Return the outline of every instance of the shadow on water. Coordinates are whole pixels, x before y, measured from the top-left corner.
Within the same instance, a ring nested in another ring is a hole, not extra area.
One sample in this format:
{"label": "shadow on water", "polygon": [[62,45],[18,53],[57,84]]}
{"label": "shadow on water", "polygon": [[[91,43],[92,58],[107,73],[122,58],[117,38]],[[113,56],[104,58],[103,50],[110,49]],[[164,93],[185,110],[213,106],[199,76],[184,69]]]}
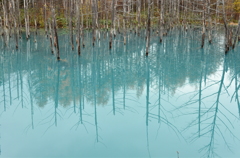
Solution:
{"label": "shadow on water", "polygon": [[[115,38],[112,50],[108,49],[108,35],[103,35],[101,40],[97,40],[94,47],[91,46],[91,36],[89,32],[84,33],[85,48],[81,50],[81,57],[69,47],[67,34],[59,34],[60,43],[61,61],[58,62],[48,46],[44,36],[38,36],[37,45],[31,39],[27,42],[20,42],[18,52],[9,46],[0,53],[1,61],[0,77],[1,115],[12,109],[16,113],[21,109],[28,109],[31,115],[31,122],[26,130],[47,124],[46,133],[52,126],[58,126],[59,121],[67,115],[77,120],[72,127],[76,129],[81,126],[87,131],[93,126],[95,129],[96,141],[104,144],[104,140],[99,134],[103,133],[100,126],[104,124],[101,118],[103,109],[109,110],[107,115],[111,114],[115,117],[127,115],[128,113],[141,114],[142,109],[145,109],[145,120],[148,157],[153,149],[149,136],[153,127],[157,127],[156,135],[161,135],[161,129],[165,127],[170,129],[181,141],[186,139],[185,133],[191,132],[192,136],[185,140],[193,142],[204,139],[203,146],[198,150],[203,156],[213,157],[219,153],[214,141],[221,140],[228,145],[228,139],[224,137],[226,131],[232,138],[239,139],[234,130],[235,124],[232,120],[238,120],[240,114],[239,89],[239,54],[233,51],[224,57],[221,38],[216,38],[213,45],[209,45],[202,49],[198,47],[200,41],[195,41],[193,37],[199,35],[198,31],[187,32],[190,36],[180,30],[172,30],[160,45],[158,42],[158,37],[154,35],[151,40],[149,57],[145,57],[145,43],[144,38],[137,38],[134,33],[129,33],[127,45],[123,45],[123,38],[120,34]],[[44,111],[45,108],[50,110],[35,125],[35,111]],[[237,115],[229,106],[232,102],[236,105],[238,110]],[[190,117],[187,121],[180,118]],[[180,119],[176,124],[175,118]]]}

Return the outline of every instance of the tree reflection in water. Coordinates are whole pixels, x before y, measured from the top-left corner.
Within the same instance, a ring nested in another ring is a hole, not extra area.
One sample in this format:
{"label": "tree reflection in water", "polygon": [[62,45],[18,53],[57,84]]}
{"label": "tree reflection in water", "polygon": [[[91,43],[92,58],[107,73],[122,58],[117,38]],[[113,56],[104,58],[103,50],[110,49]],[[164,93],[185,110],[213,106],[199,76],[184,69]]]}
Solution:
{"label": "tree reflection in water", "polygon": [[[31,122],[28,128],[35,129],[34,114],[36,109],[50,108],[49,112],[38,124],[49,124],[48,128],[58,125],[59,118],[63,118],[66,113],[70,111],[69,117],[77,117],[78,119],[72,128],[77,128],[82,125],[87,131],[87,126],[95,126],[96,142],[102,142],[99,132],[100,125],[104,123],[99,121],[99,111],[102,107],[112,107],[110,112],[114,115],[124,115],[125,111],[137,113],[139,108],[145,107],[146,111],[145,115],[148,153],[151,153],[148,128],[156,122],[160,125],[165,124],[181,139],[188,130],[197,129],[190,140],[195,141],[206,136],[210,137],[208,143],[199,150],[208,157],[216,156],[215,147],[215,140],[221,139],[228,144],[224,131],[233,137],[238,139],[233,131],[235,125],[232,123],[232,119],[238,119],[233,111],[226,104],[233,102],[237,105],[240,116],[239,89],[239,66],[238,62],[239,54],[231,51],[226,57],[222,51],[223,43],[218,38],[210,45],[202,49],[198,48],[198,41],[194,41],[192,37],[200,35],[198,31],[185,32],[180,29],[176,29],[169,32],[169,37],[164,38],[162,43],[158,44],[157,36],[152,38],[149,56],[144,57],[145,43],[144,38],[138,38],[130,32],[128,36],[128,45],[123,45],[122,36],[117,36],[114,41],[112,50],[108,50],[108,35],[97,42],[93,48],[88,40],[91,36],[89,32],[85,32],[85,47],[81,52],[81,57],[69,48],[67,43],[68,37],[63,34],[60,38],[61,62],[56,61],[50,50],[47,46],[49,42],[44,40],[45,36],[39,36],[37,40],[43,42],[34,47],[33,43],[31,38],[27,43],[23,42],[19,45],[19,50],[15,51],[10,45],[1,52],[1,72],[0,81],[1,107],[3,112],[8,110],[10,106],[14,104],[16,113],[20,104],[22,108],[29,108],[31,115]],[[185,116],[186,115],[193,115],[187,126],[183,128],[173,122],[172,118]],[[85,110],[88,105],[93,107],[92,111]],[[186,37],[186,33],[193,35]],[[144,37],[144,32],[139,36]],[[194,88],[193,92],[188,91]],[[66,112],[62,111],[65,107]]]}

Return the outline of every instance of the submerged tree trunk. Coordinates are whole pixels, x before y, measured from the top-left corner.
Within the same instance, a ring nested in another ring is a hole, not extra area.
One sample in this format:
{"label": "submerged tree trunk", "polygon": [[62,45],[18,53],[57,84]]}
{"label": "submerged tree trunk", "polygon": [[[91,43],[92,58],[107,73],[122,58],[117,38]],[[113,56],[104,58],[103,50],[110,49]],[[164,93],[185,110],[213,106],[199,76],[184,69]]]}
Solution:
{"label": "submerged tree trunk", "polygon": [[51,53],[54,54],[54,46],[53,42],[54,44],[53,40],[54,38],[52,28],[51,22],[49,19],[49,25],[48,23],[49,31],[49,36],[48,34],[50,42]]}
{"label": "submerged tree trunk", "polygon": [[150,31],[151,17],[151,0],[148,0],[148,14],[147,19],[146,34],[146,56],[148,56],[149,52],[150,38]]}
{"label": "submerged tree trunk", "polygon": [[80,48],[81,42],[80,36],[81,38],[81,28],[80,24],[81,26],[80,21],[80,9],[79,11],[80,4],[80,0],[77,0],[76,7],[76,12],[77,26],[77,44],[78,50],[78,54],[79,56],[81,52]]}
{"label": "submerged tree trunk", "polygon": [[115,21],[115,4],[116,0],[112,0],[112,18],[111,22],[112,20],[111,27],[110,36],[109,47],[111,50],[112,46],[112,40],[113,36],[115,29],[114,31],[115,27],[114,29],[115,23],[114,25]]}
{"label": "submerged tree trunk", "polygon": [[30,31],[29,20],[28,5],[29,5],[28,2],[28,0],[24,0],[24,12],[25,26],[26,35],[26,39],[29,39],[30,35]]}
{"label": "submerged tree trunk", "polygon": [[238,27],[237,27],[235,35],[233,44],[232,48],[234,49],[237,42],[240,29],[240,17],[239,15]]}
{"label": "submerged tree trunk", "polygon": [[104,0],[105,4],[105,26],[107,29],[108,31],[108,13],[107,2],[108,1]]}
{"label": "submerged tree trunk", "polygon": [[51,7],[52,21],[52,27],[53,31],[52,33],[53,37],[52,37],[54,42],[55,50],[56,48],[57,59],[59,62],[60,58],[59,45],[58,38],[57,27],[56,18],[55,9],[53,7],[53,1],[51,1]]}
{"label": "submerged tree trunk", "polygon": [[141,21],[141,16],[140,18],[141,14],[141,0],[137,0],[137,23],[138,21],[137,28],[137,34],[140,35],[140,31],[139,33],[140,29]]}
{"label": "submerged tree trunk", "polygon": [[205,47],[204,46],[205,39],[206,27],[206,14],[207,0],[205,0],[204,3],[202,15],[202,24],[203,22],[202,31],[202,35],[201,48]]}
{"label": "submerged tree trunk", "polygon": [[69,23],[70,35],[70,39],[72,50],[74,50],[73,34],[73,18],[72,20],[73,14],[73,0],[70,0],[69,4],[70,2],[69,7]]}
{"label": "submerged tree trunk", "polygon": [[48,28],[47,23],[47,10],[46,12],[47,7],[46,0],[43,0],[44,8],[43,6],[44,12],[44,25],[45,31],[45,35],[47,35],[47,26]]}
{"label": "submerged tree trunk", "polygon": [[16,10],[17,14],[16,12],[16,18],[18,15],[17,25],[18,25],[17,29],[18,33],[17,31],[18,34],[18,37],[21,38],[20,34],[22,26],[21,21],[20,7],[19,0],[16,0]]}
{"label": "submerged tree trunk", "polygon": [[15,41],[16,45],[16,49],[18,49],[19,37],[19,31],[18,22],[19,24],[18,15],[18,11],[17,7],[18,5],[18,1],[14,2],[14,0],[12,0],[11,3],[12,8],[11,9],[12,15],[11,15],[13,19],[14,31]]}
{"label": "submerged tree trunk", "polygon": [[96,39],[96,36],[98,32],[97,27],[98,29],[98,9],[97,5],[98,5],[96,0],[93,0],[91,1],[92,5],[92,43],[94,47],[94,43]]}
{"label": "submerged tree trunk", "polygon": [[160,44],[162,41],[164,28],[163,24],[164,26],[164,18],[163,20],[164,14],[164,5],[163,7],[164,3],[164,0],[161,0],[160,5],[161,6],[160,11],[160,17],[159,21],[160,19],[159,25],[160,23],[160,31],[159,29],[160,37]]}
{"label": "submerged tree trunk", "polygon": [[16,45],[16,49],[18,49],[19,45],[18,47],[19,39],[18,27],[17,22],[15,22],[14,25],[15,29],[14,30]]}
{"label": "submerged tree trunk", "polygon": [[225,0],[222,0],[222,3],[223,7],[222,5],[223,11],[223,17],[225,32],[225,52],[226,54],[229,50],[229,33],[227,21],[226,17],[225,8]]}
{"label": "submerged tree trunk", "polygon": [[54,22],[53,26],[54,24],[54,36],[56,37],[54,37],[56,44],[57,60],[60,60],[60,56],[59,47],[58,37],[57,30],[56,22],[56,18],[54,16],[53,24]]}
{"label": "submerged tree trunk", "polygon": [[96,16],[95,13],[95,0],[91,0],[92,10],[92,43],[93,47],[96,39],[96,35],[95,28],[96,30],[95,21]]}
{"label": "submerged tree trunk", "polygon": [[[34,42],[37,42],[37,13],[35,10],[34,17],[34,22],[35,28],[34,39],[35,37]],[[34,0],[32,1],[33,3],[33,8],[35,8],[36,7],[34,3]]]}
{"label": "submerged tree trunk", "polygon": [[124,45],[126,45],[126,0],[124,0],[123,5],[123,23],[124,37]]}
{"label": "submerged tree trunk", "polygon": [[208,0],[208,5],[207,3],[208,9],[208,24],[209,22],[208,33],[209,42],[211,45],[212,41],[212,24],[211,9],[211,5],[210,0]]}
{"label": "submerged tree trunk", "polygon": [[81,40],[80,44],[82,42],[83,47],[85,47],[84,40],[84,33],[83,29],[84,25],[84,17],[83,13],[84,15],[83,10],[83,1],[81,0],[81,11],[80,9],[81,15],[81,27],[80,32]]}

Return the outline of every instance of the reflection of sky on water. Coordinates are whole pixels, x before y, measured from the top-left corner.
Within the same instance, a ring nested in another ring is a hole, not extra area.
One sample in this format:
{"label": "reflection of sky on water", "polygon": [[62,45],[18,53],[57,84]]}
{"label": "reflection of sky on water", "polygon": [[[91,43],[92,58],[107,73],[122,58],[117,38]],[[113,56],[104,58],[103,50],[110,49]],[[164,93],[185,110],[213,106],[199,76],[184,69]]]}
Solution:
{"label": "reflection of sky on water", "polygon": [[[200,157],[205,154],[209,154],[212,158],[214,152],[222,157],[238,157],[239,153],[239,142],[233,135],[238,136],[239,126],[238,116],[239,106],[236,95],[238,95],[239,75],[238,54],[234,52],[224,57],[221,45],[222,41],[221,37],[215,41],[213,45],[207,45],[203,50],[199,49],[198,41],[193,41],[193,36],[197,36],[198,32],[192,32],[190,37],[181,31],[171,32],[161,45],[157,45],[158,38],[153,38],[148,59],[144,55],[145,42],[133,34],[129,34],[128,46],[123,46],[121,37],[116,37],[112,52],[108,50],[108,46],[103,44],[109,40],[103,38],[93,49],[90,42],[85,41],[86,48],[82,49],[82,54],[79,59],[76,52],[71,52],[68,43],[68,36],[61,35],[61,62],[56,62],[56,57],[50,54],[49,44],[43,36],[39,36],[38,43],[22,41],[19,53],[10,48],[1,51],[0,79],[1,131],[1,157],[27,156],[32,157],[38,156],[45,157],[73,156],[110,157],[177,157],[176,150],[180,152],[180,157]],[[87,33],[85,40],[91,39],[91,35]],[[233,150],[232,154],[227,148],[227,144]],[[214,104],[218,98],[218,104]],[[206,146],[205,150],[199,150]]]}

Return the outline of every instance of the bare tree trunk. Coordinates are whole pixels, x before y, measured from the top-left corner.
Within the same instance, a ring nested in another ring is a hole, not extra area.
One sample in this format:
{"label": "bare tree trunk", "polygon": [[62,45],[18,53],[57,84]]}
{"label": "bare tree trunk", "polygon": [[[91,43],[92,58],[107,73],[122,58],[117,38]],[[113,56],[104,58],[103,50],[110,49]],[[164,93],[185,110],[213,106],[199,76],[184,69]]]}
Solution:
{"label": "bare tree trunk", "polygon": [[106,13],[107,9],[106,8],[106,0],[104,0],[102,8],[103,12],[103,17],[102,15],[103,19],[103,23],[104,21],[103,26],[105,30],[106,27],[106,22],[107,24],[106,18],[107,14]]}
{"label": "bare tree trunk", "polygon": [[211,10],[211,4],[210,0],[208,0],[208,5],[207,3],[208,9],[208,19],[209,27],[208,32],[209,42],[211,45],[212,41],[212,23]]}
{"label": "bare tree trunk", "polygon": [[116,19],[117,15],[116,12],[117,4],[117,0],[115,0],[114,7],[114,14],[113,27],[113,34],[115,39],[116,35],[116,21],[117,17]]}
{"label": "bare tree trunk", "polygon": [[223,7],[222,5],[223,11],[223,18],[224,22],[225,34],[225,52],[226,54],[229,50],[229,33],[227,21],[226,17],[225,8],[225,0],[222,0],[222,3]]}
{"label": "bare tree trunk", "polygon": [[126,45],[126,0],[124,0],[123,3],[123,23],[124,37],[124,45]]}
{"label": "bare tree trunk", "polygon": [[98,9],[96,0],[91,0],[92,6],[92,39],[93,37],[92,42],[92,43],[94,47],[94,43],[96,39],[97,30],[98,26]]}
{"label": "bare tree trunk", "polygon": [[14,30],[16,44],[16,49],[18,49],[19,45],[18,47],[19,39],[18,41],[19,37],[18,31],[17,27],[18,28],[17,24],[18,25],[16,21],[14,24],[15,29]]}
{"label": "bare tree trunk", "polygon": [[63,0],[63,1],[64,15],[66,20],[68,20],[67,23],[69,27],[69,17],[68,19],[69,13],[69,0]]}
{"label": "bare tree trunk", "polygon": [[73,34],[73,19],[72,21],[73,13],[73,0],[70,0],[69,11],[69,24],[70,34],[70,38],[72,50],[74,50]]}
{"label": "bare tree trunk", "polygon": [[0,36],[4,36],[4,29],[2,23],[3,25],[3,20],[1,16],[0,17]]}
{"label": "bare tree trunk", "polygon": [[37,42],[37,22],[35,17],[34,21],[35,25],[35,42]]}
{"label": "bare tree trunk", "polygon": [[94,43],[96,39],[95,30],[95,17],[96,19],[95,12],[95,5],[94,7],[95,3],[95,0],[91,0],[92,12],[92,44],[94,47]]}
{"label": "bare tree trunk", "polygon": [[179,10],[180,6],[180,0],[177,0],[177,18],[179,23],[179,15],[180,13],[179,14],[180,10],[179,12],[180,8]]}
{"label": "bare tree trunk", "polygon": [[111,50],[112,46],[112,40],[113,36],[115,29],[114,31],[115,27],[114,29],[115,23],[114,25],[115,21],[115,4],[116,0],[112,0],[112,20],[111,27],[110,36],[109,47]]}
{"label": "bare tree trunk", "polygon": [[26,38],[27,39],[29,39],[30,35],[29,20],[28,6],[29,4],[28,5],[28,0],[24,0],[24,12],[25,24]]}
{"label": "bare tree trunk", "polygon": [[146,10],[146,0],[142,0],[145,1],[143,3],[143,7],[145,13]]}
{"label": "bare tree trunk", "polygon": [[159,29],[160,37],[160,44],[162,42],[164,27],[164,17],[163,19],[164,15],[164,0],[161,0],[160,3],[161,8],[160,9],[160,20],[159,18],[160,22],[160,31]]}
{"label": "bare tree trunk", "polygon": [[[35,9],[34,18],[35,30],[34,39],[35,37],[34,42],[37,42],[37,13]],[[35,8],[35,5],[34,0],[32,1],[33,5],[33,8]]]}
{"label": "bare tree trunk", "polygon": [[44,21],[45,33],[47,36],[47,26],[48,28],[47,23],[47,10],[46,12],[47,7],[46,0],[43,0],[44,5],[43,10],[44,8]]}
{"label": "bare tree trunk", "polygon": [[[17,31],[19,38],[21,38],[20,34],[22,27],[21,20],[20,7],[19,0],[16,0],[16,3],[17,7],[16,5],[18,17],[18,24],[17,22],[18,28],[18,33]],[[16,14],[16,16],[17,16],[17,15]]]}
{"label": "bare tree trunk", "polygon": [[54,40],[55,37],[54,32],[54,28],[53,24],[54,25],[52,21],[53,21],[54,15],[55,14],[53,8],[53,0],[51,0],[50,3],[50,8],[49,6],[51,13],[51,20],[49,17],[48,21],[49,31],[48,31],[50,43],[51,51],[52,54],[54,54],[54,47],[56,47],[56,44]]}
{"label": "bare tree trunk", "polygon": [[51,21],[49,19],[49,25],[48,23],[49,31],[49,36],[48,34],[50,42],[51,53],[54,54],[54,49],[53,45],[54,47],[53,41],[54,37],[52,29]]}
{"label": "bare tree trunk", "polygon": [[[81,27],[80,32],[81,30],[80,35],[82,38],[81,40],[82,42],[83,47],[85,47],[84,40],[84,29],[83,31],[84,27],[84,17],[83,13],[84,15],[83,8],[84,7],[83,4],[82,0],[81,1]],[[80,41],[80,43],[81,43],[81,42]]]}
{"label": "bare tree trunk", "polygon": [[96,39],[97,37],[99,41],[100,39],[100,34],[98,28],[99,27],[98,20],[99,16],[98,18],[98,0],[94,0],[95,2],[95,25]]}
{"label": "bare tree trunk", "polygon": [[11,1],[8,1],[7,4],[8,20],[9,20],[8,24],[10,25],[8,25],[9,27],[8,31],[9,29],[9,36],[11,39],[12,33],[12,27],[13,23],[12,25],[13,21],[14,17],[13,19],[12,6]]}
{"label": "bare tree trunk", "polygon": [[56,23],[56,19],[55,15],[53,20],[54,30],[54,36],[56,37],[54,37],[56,44],[57,60],[60,60],[60,56],[59,45],[58,39],[57,28]]}
{"label": "bare tree trunk", "polygon": [[141,0],[137,0],[137,19],[138,23],[137,30],[137,34],[140,35],[140,30],[139,32],[140,28],[141,20],[140,14],[141,16]]}
{"label": "bare tree trunk", "polygon": [[[86,17],[87,20],[86,25],[87,30],[90,26],[89,21],[90,23],[89,18],[90,18],[88,14]],[[92,1],[88,1],[87,4],[88,7],[86,8],[89,8],[90,11],[91,6],[90,2]]]}
{"label": "bare tree trunk", "polygon": [[4,23],[3,33],[4,39],[4,45],[7,46],[8,44],[9,39],[8,41],[9,37],[9,24],[8,17],[7,4],[6,0],[3,0],[2,3],[3,10],[4,18],[3,17]]}
{"label": "bare tree trunk", "polygon": [[130,13],[132,10],[132,8],[131,3],[132,5],[131,0],[129,0],[127,1],[128,5],[127,3],[128,9],[128,13],[129,19],[128,17],[129,25],[130,33],[133,29],[132,25],[133,21],[132,23],[132,18]]}
{"label": "bare tree trunk", "polygon": [[240,29],[240,15],[239,17],[238,26],[236,31],[233,44],[232,49],[234,49],[237,42],[238,37]]}
{"label": "bare tree trunk", "polygon": [[173,13],[175,21],[175,24],[178,20],[177,12],[177,8],[179,7],[177,4],[177,0],[174,0],[174,6],[173,7],[174,11],[173,12],[175,13]]}
{"label": "bare tree trunk", "polygon": [[[100,15],[102,15],[98,18],[104,21],[105,19],[104,15],[105,17],[105,10],[104,12],[105,5],[104,7],[105,3],[105,0],[102,0],[101,3],[101,10],[99,9],[101,13]],[[105,28],[104,25],[103,23],[103,25],[99,25],[100,28]],[[98,2],[98,0],[97,0],[97,4]]]}
{"label": "bare tree trunk", "polygon": [[205,38],[206,28],[206,14],[207,0],[204,0],[204,4],[202,14],[202,20],[203,24],[202,31],[202,37],[201,46],[203,49],[204,45]]}
{"label": "bare tree trunk", "polygon": [[117,31],[120,35],[120,19],[118,14],[117,17]]}
{"label": "bare tree trunk", "polygon": [[11,6],[11,12],[13,20],[14,26],[14,33],[16,45],[16,49],[18,49],[18,41],[19,37],[18,30],[18,15],[16,6],[17,0],[15,4],[14,0],[11,0],[11,4],[12,8]]}
{"label": "bare tree trunk", "polygon": [[80,32],[81,28],[80,24],[81,26],[80,21],[80,9],[79,11],[80,4],[80,0],[77,0],[76,7],[76,14],[77,18],[76,16],[77,22],[77,44],[78,50],[78,54],[79,56],[81,52],[80,48],[81,42],[80,36],[81,38],[81,30]]}
{"label": "bare tree trunk", "polygon": [[231,29],[230,28],[229,33],[228,39],[229,47],[232,47],[233,43],[232,45],[233,34],[233,30]]}
{"label": "bare tree trunk", "polygon": [[[173,0],[172,1],[168,1],[168,20],[167,31],[169,31],[172,25],[174,11],[173,8]],[[186,29],[187,31],[187,27],[186,25]],[[187,23],[186,24],[187,26]]]}
{"label": "bare tree trunk", "polygon": [[218,21],[217,21],[219,18],[219,9],[218,11],[219,5],[219,1],[217,0],[216,5],[215,14],[216,16],[214,21],[215,25],[214,24],[214,29],[216,29]]}
{"label": "bare tree trunk", "polygon": [[[105,22],[107,30],[108,30],[108,26],[109,28],[108,23],[108,11],[107,4],[106,0],[105,1],[105,14],[106,20],[105,18],[106,21]],[[106,11],[107,11],[107,12],[106,13]]]}
{"label": "bare tree trunk", "polygon": [[147,57],[149,53],[150,39],[150,31],[151,17],[151,0],[148,0],[148,14],[147,19],[146,34],[146,55]]}
{"label": "bare tree trunk", "polygon": [[52,33],[54,41],[54,45],[56,50],[57,55],[57,59],[59,62],[60,58],[59,46],[58,37],[57,28],[56,17],[55,10],[53,6],[54,6],[53,1],[54,0],[51,0],[51,7],[52,21],[52,25],[53,33]]}

